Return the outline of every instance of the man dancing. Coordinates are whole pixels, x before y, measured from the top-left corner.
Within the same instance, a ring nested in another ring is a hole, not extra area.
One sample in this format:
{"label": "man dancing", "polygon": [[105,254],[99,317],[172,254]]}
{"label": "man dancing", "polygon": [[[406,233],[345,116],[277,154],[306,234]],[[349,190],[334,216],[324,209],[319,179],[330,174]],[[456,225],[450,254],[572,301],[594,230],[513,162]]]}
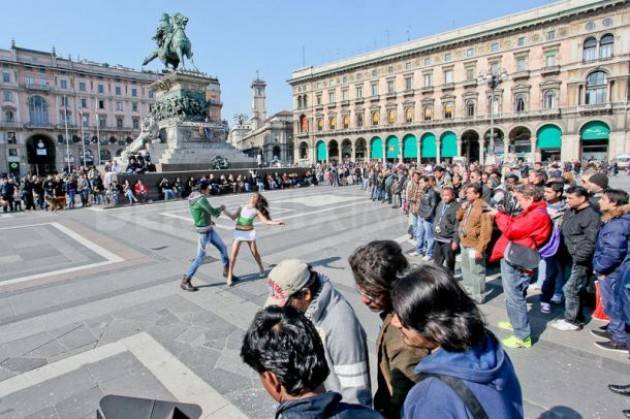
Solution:
{"label": "man dancing", "polygon": [[193,192],[188,199],[189,207],[198,236],[198,243],[196,256],[191,265],[183,277],[180,286],[184,291],[196,291],[199,289],[191,284],[191,280],[199,267],[203,262],[205,258],[207,244],[210,243],[217,248],[220,253],[223,266],[223,276],[227,278],[229,263],[229,259],[225,245],[218,233],[214,230],[213,226],[212,217],[218,217],[225,209],[224,204],[217,208],[213,208],[208,202],[207,197],[209,194],[209,185],[207,181],[202,181],[199,186],[199,192]]}

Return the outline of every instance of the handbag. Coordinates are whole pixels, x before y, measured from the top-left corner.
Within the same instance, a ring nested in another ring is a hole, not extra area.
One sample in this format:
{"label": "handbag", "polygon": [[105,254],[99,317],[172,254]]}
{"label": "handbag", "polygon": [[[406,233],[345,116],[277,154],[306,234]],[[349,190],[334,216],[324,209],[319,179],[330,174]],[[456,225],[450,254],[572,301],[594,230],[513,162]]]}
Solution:
{"label": "handbag", "polygon": [[526,246],[509,241],[505,250],[504,255],[506,262],[520,269],[527,270],[533,270],[538,267],[540,260],[540,255],[537,250],[532,249]]}

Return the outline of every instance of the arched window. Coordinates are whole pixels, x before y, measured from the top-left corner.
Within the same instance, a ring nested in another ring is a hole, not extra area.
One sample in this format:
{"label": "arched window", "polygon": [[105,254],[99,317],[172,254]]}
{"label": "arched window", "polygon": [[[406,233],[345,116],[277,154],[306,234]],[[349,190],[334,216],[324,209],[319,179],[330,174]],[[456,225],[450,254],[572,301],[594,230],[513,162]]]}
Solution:
{"label": "arched window", "polygon": [[29,111],[29,115],[31,124],[38,125],[45,125],[49,124],[47,103],[43,97],[39,96],[32,96],[28,99]]}
{"label": "arched window", "polygon": [[475,116],[475,101],[473,100],[470,100],[466,101],[466,116],[469,118],[471,118]]}
{"label": "arched window", "polygon": [[525,101],[525,97],[522,95],[517,95],[515,99],[515,107],[516,113],[518,113],[525,112],[526,108]]}
{"label": "arched window", "polygon": [[13,122],[14,120],[14,115],[13,111],[9,110],[8,110],[4,112],[4,118],[5,122]]}
{"label": "arched window", "polygon": [[309,121],[306,115],[301,115],[300,118],[300,132],[304,133],[309,131]]}
{"label": "arched window", "polygon": [[588,75],[586,82],[586,93],[585,104],[601,104],[606,103],[607,99],[607,76],[605,72],[601,71],[596,71]]}
{"label": "arched window", "polygon": [[583,48],[583,60],[586,61],[591,61],[596,59],[597,57],[596,51],[597,49],[597,40],[593,37],[589,37],[584,41]]}
{"label": "arched window", "polygon": [[308,107],[308,97],[309,96],[305,95],[303,97],[303,107],[306,108]]}
{"label": "arched window", "polygon": [[543,107],[546,111],[547,110],[555,109],[557,106],[556,96],[556,92],[552,90],[548,90],[544,92],[543,103]]}
{"label": "arched window", "polygon": [[373,111],[371,117],[372,125],[376,126],[377,125],[379,124],[380,120],[380,116],[379,111]]}
{"label": "arched window", "polygon": [[599,52],[599,57],[602,59],[610,58],[613,56],[614,36],[611,34],[606,34],[600,39]]}
{"label": "arched window", "polygon": [[389,124],[393,124],[396,123],[396,111],[394,110],[389,110],[387,114],[387,120]]}
{"label": "arched window", "polygon": [[297,98],[297,108],[300,109],[302,108],[302,98],[303,97],[299,96]]}
{"label": "arched window", "polygon": [[356,121],[357,127],[362,127],[363,125],[363,113],[361,112],[356,114]]}
{"label": "arched window", "polygon": [[343,127],[344,129],[348,129],[350,124],[350,116],[346,114],[346,115],[343,116]]}
{"label": "arched window", "polygon": [[317,121],[317,129],[318,131],[322,131],[324,127],[324,122],[323,118],[318,118]]}
{"label": "arched window", "polygon": [[433,106],[429,105],[425,105],[427,106],[424,106],[423,113],[424,119],[425,121],[429,121],[432,120],[433,110]]}
{"label": "arched window", "polygon": [[332,116],[333,117],[329,117],[329,129],[333,130],[336,129],[336,117]]}
{"label": "arched window", "polygon": [[410,107],[408,107],[405,111],[405,122],[408,123],[412,123],[414,118],[414,109]]}
{"label": "arched window", "polygon": [[453,117],[453,112],[454,106],[452,102],[448,102],[444,104],[444,118],[447,119],[452,119]]}

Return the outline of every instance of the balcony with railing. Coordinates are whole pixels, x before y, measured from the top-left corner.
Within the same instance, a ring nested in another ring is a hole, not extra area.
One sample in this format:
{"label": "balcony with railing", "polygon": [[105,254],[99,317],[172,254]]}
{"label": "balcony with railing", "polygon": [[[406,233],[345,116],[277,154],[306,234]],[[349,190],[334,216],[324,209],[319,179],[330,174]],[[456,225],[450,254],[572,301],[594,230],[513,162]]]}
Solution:
{"label": "balcony with railing", "polygon": [[24,82],[26,83],[20,83],[20,87],[30,91],[39,91],[48,92],[52,90],[51,86],[47,84],[35,83],[28,83]]}

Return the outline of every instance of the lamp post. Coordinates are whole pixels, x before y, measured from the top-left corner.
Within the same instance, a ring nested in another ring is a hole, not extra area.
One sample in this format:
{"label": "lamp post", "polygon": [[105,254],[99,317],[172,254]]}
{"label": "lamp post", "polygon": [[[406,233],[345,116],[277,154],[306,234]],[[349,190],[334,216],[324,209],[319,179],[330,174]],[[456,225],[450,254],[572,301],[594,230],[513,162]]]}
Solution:
{"label": "lamp post", "polygon": [[[500,71],[491,69],[487,74],[480,74],[479,79],[482,81],[486,81],[491,92],[490,107],[490,142],[486,155],[485,164],[495,164],[496,160],[494,136],[494,108],[495,92],[498,86],[504,81],[508,79],[508,74],[504,68]],[[485,142],[485,137],[481,140]]]}
{"label": "lamp post", "polygon": [[65,128],[66,144],[66,157],[67,173],[69,174],[71,173],[70,164],[69,140],[68,126],[67,121],[68,121],[67,112],[67,108],[68,104],[66,95],[63,96],[64,114],[64,124]]}

